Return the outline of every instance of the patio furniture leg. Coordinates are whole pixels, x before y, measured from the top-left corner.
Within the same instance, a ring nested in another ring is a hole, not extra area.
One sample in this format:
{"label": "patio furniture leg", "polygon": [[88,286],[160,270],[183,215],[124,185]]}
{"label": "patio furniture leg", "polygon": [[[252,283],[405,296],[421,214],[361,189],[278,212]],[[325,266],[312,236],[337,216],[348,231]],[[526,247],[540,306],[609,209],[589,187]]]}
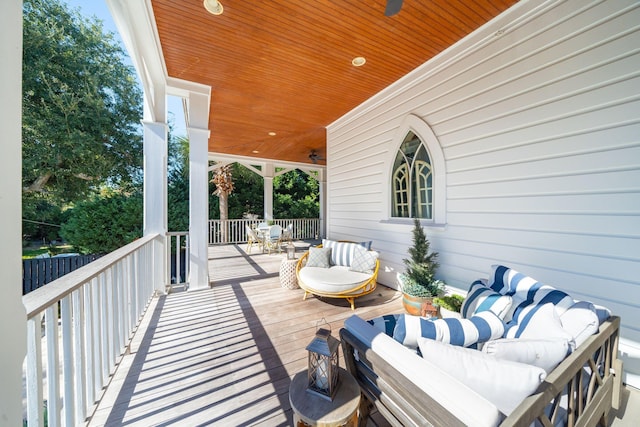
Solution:
{"label": "patio furniture leg", "polygon": [[353,310],[355,310],[355,298],[353,297],[346,297],[347,301],[350,303],[352,311]]}

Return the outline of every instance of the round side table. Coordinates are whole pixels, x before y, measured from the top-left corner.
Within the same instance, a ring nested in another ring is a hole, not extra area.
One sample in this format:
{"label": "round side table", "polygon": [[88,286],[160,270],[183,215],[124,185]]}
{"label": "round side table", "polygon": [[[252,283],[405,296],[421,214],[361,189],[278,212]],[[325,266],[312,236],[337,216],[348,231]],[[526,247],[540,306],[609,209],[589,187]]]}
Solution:
{"label": "round side table", "polygon": [[340,427],[344,426],[353,427],[358,426],[358,411],[361,393],[357,382],[353,376],[345,370],[340,367],[339,372],[339,384],[333,401],[329,400],[306,391],[308,378],[306,370],[296,373],[290,385],[289,396],[290,403],[294,413],[294,426],[299,427],[313,426],[318,427]]}
{"label": "round side table", "polygon": [[298,289],[299,287],[297,282],[296,271],[295,271],[298,259],[294,259],[290,260],[284,257],[281,263],[279,273],[280,283],[283,288],[292,289]]}

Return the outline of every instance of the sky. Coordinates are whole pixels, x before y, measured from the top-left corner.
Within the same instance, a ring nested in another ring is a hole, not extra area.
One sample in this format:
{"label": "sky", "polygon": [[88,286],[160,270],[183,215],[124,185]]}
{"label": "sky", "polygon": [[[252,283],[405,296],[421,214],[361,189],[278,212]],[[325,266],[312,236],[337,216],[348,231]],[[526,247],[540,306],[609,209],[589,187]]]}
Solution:
{"label": "sky", "polygon": [[[71,9],[78,9],[83,16],[88,17],[94,16],[101,20],[105,29],[116,34],[116,38],[121,44],[123,50],[127,53],[125,48],[121,40],[116,26],[112,18],[108,7],[105,0],[61,0],[69,5]],[[176,97],[168,97],[168,105],[169,117],[174,117],[173,122],[174,129],[173,129],[175,136],[186,136],[186,127],[184,121],[184,117],[181,99]],[[127,64],[132,65],[130,61]]]}

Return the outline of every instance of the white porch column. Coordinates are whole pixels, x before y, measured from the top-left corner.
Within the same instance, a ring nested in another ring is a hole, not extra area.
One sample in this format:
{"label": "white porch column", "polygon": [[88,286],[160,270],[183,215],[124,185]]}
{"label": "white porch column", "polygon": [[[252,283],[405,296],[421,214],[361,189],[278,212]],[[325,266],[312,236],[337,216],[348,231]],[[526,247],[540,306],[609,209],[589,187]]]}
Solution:
{"label": "white porch column", "polygon": [[265,221],[273,219],[273,180],[275,172],[275,166],[271,163],[266,163],[263,174],[264,180],[264,217]]}
{"label": "white porch column", "polygon": [[208,127],[209,97],[203,94],[189,93],[189,125],[188,129],[189,141],[189,198],[190,202],[189,217],[189,240],[190,244],[189,269],[189,290],[207,289],[209,285],[208,264],[208,192],[209,188],[208,171],[208,141],[210,133]]}
{"label": "white porch column", "polygon": [[[167,207],[167,157],[168,153],[167,134],[167,127],[165,123],[143,121],[144,155],[144,208],[143,231],[144,235],[158,233],[164,236],[168,230]],[[160,244],[158,249],[159,253],[155,257],[153,283],[157,291],[164,293],[168,278],[164,244]]]}
{"label": "white porch column", "polygon": [[321,170],[318,175],[319,197],[319,238],[326,238],[326,202],[327,186],[324,171]]}
{"label": "white porch column", "polygon": [[2,153],[0,157],[0,203],[3,220],[0,223],[0,269],[3,279],[0,283],[0,338],[3,344],[0,374],[0,425],[15,426],[22,425],[22,363],[26,354],[26,316],[21,297],[22,291],[21,237],[22,223],[21,190],[22,186],[21,175],[22,153],[21,149],[22,49],[22,0],[11,0],[4,3],[0,20],[0,55],[4,62],[0,69],[0,91],[2,98],[0,105],[0,128],[3,134]]}

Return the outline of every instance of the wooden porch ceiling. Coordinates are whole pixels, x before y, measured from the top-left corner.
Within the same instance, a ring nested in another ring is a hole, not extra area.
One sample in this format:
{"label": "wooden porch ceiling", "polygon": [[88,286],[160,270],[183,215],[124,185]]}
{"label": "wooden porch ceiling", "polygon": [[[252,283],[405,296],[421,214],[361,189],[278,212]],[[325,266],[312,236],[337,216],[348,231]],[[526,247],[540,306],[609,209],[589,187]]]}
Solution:
{"label": "wooden porch ceiling", "polygon": [[[315,149],[323,159],[327,148],[325,127],[358,105],[464,37],[514,4],[518,0],[405,0],[400,13],[391,17],[384,16],[386,0],[271,0],[267,1],[221,0],[225,12],[217,17],[204,10],[202,0],[151,0],[169,76],[209,85],[212,89],[209,123],[211,134],[209,152],[310,163],[309,152]],[[366,64],[355,68],[350,61],[359,56],[366,58]]]}

